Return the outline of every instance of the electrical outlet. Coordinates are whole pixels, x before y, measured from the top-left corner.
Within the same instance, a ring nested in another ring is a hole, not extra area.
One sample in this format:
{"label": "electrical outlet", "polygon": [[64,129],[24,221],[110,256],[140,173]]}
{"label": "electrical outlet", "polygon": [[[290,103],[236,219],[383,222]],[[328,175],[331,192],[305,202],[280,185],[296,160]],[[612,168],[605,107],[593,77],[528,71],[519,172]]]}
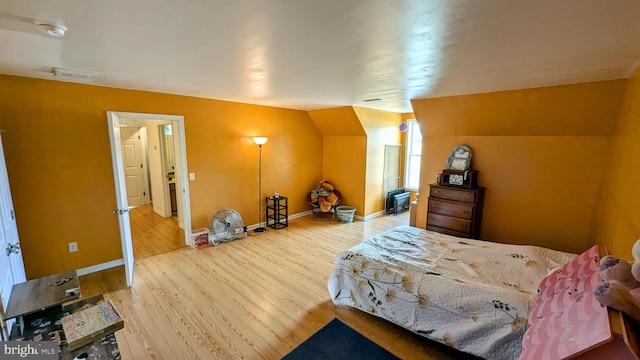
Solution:
{"label": "electrical outlet", "polygon": [[189,178],[192,182],[193,181],[196,179],[195,173],[189,173]]}
{"label": "electrical outlet", "polygon": [[69,252],[74,252],[78,251],[78,247],[77,242],[70,242],[69,244],[68,242]]}

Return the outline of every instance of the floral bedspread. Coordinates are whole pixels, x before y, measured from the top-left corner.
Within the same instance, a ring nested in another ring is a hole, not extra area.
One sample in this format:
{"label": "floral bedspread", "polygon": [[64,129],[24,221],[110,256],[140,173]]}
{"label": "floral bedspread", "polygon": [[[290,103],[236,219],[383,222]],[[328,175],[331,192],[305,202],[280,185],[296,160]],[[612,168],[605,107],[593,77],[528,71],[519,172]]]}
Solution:
{"label": "floral bedspread", "polygon": [[329,294],[336,305],[347,305],[386,319],[425,337],[448,345],[465,352],[489,359],[517,359],[522,349],[521,340],[528,324],[527,319],[532,308],[540,280],[551,271],[573,259],[577,255],[533,246],[513,245],[459,238],[409,226],[402,226],[368,239],[346,251],[340,253],[335,257],[336,266],[328,281]]}

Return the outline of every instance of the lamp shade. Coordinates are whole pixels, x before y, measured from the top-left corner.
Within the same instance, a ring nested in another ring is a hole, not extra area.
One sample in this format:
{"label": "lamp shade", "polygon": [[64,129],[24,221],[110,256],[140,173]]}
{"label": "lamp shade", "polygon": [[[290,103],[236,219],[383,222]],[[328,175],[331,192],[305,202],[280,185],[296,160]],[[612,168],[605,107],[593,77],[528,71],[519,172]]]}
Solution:
{"label": "lamp shade", "polygon": [[254,142],[259,145],[263,145],[267,142],[268,138],[266,137],[253,137]]}

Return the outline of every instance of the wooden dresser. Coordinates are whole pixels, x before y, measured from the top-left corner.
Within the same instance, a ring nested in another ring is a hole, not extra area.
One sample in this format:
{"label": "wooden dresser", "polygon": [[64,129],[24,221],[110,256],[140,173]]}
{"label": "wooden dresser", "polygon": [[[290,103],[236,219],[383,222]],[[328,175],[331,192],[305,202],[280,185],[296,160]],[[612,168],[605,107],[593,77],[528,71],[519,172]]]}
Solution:
{"label": "wooden dresser", "polygon": [[481,222],[485,188],[479,187],[473,189],[448,186],[443,186],[436,184],[431,184],[428,203],[427,224],[426,229],[459,237],[476,238],[480,237]]}

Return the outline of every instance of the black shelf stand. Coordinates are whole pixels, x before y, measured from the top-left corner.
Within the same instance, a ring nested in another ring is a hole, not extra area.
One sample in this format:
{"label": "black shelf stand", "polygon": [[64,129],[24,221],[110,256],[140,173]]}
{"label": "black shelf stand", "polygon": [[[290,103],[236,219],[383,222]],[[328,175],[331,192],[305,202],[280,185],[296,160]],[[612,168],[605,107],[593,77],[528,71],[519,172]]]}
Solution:
{"label": "black shelf stand", "polygon": [[265,198],[266,206],[266,222],[268,226],[274,229],[280,229],[288,227],[288,198],[283,196],[272,196]]}

